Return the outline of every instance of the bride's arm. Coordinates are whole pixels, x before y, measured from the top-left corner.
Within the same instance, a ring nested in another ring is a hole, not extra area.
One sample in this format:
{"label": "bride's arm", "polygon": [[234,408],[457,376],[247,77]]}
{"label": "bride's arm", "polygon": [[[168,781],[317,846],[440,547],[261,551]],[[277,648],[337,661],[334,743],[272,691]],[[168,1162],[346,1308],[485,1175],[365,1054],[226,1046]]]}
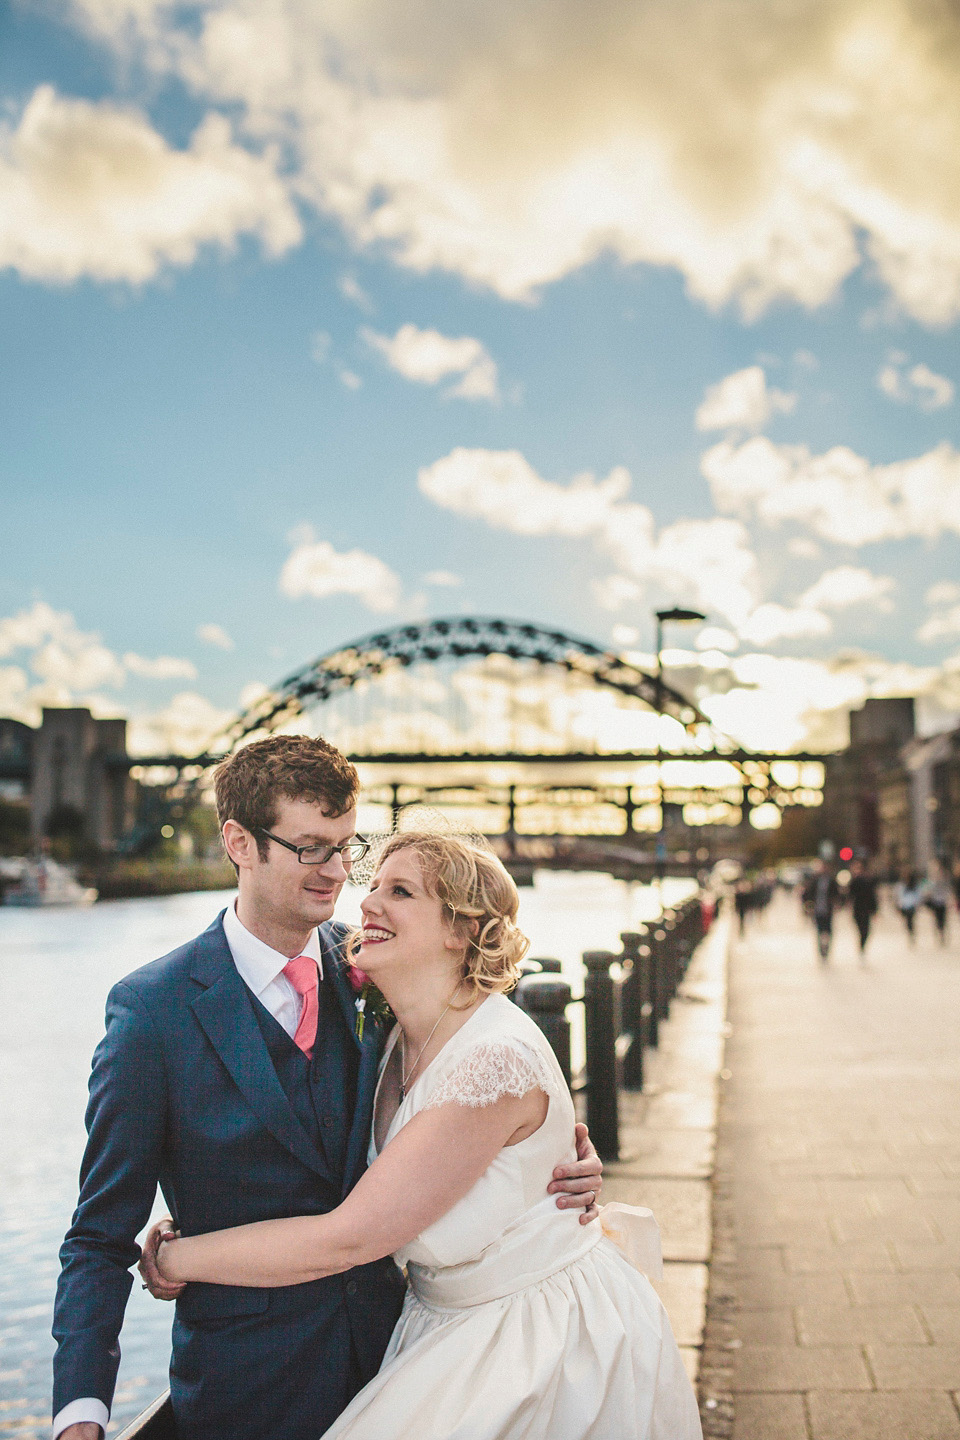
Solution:
{"label": "bride's arm", "polygon": [[421,1111],[397,1133],[340,1206],[328,1214],[266,1221],[163,1243],[158,1254],[159,1271],[168,1283],[201,1282],[253,1287],[275,1287],[303,1283],[379,1259],[401,1248],[454,1206],[476,1183],[503,1147],[538,1128],[545,1116],[548,1101],[542,1090],[531,1090],[521,1097],[505,1095],[491,1104],[474,1106],[452,1103]]}

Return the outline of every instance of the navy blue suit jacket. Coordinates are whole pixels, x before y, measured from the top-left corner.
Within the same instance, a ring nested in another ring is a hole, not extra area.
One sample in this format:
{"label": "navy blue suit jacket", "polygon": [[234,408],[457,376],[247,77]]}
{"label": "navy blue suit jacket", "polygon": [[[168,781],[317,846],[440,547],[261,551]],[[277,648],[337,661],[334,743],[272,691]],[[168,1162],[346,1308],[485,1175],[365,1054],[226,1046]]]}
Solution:
{"label": "navy blue suit jacket", "polygon": [[[158,1183],[181,1232],[195,1234],[263,1219],[329,1211],[341,1201],[364,1170],[381,1042],[379,1026],[368,1022],[362,1043],[355,1037],[355,999],[342,968],[342,925],[320,926],[328,1000],[316,1051],[334,1066],[355,1046],[356,1099],[352,1111],[332,1103],[323,1123],[341,1131],[310,1133],[288,1098],[271,1061],[253,999],[235,967],[219,916],[203,935],[115,984],[107,1001],[106,1032],[93,1057],[79,1205],[61,1251],[62,1268],[55,1310],[54,1414],[73,1399],[91,1395],[111,1406],[119,1361],[118,1337],[139,1251],[135,1238],[149,1218]],[[403,1278],[390,1258],[300,1286],[266,1289],[194,1284],[177,1303],[171,1367],[171,1390],[180,1440],[317,1440],[361,1385],[377,1370],[402,1302]],[[339,1085],[335,1068],[319,1078],[319,1093]]]}

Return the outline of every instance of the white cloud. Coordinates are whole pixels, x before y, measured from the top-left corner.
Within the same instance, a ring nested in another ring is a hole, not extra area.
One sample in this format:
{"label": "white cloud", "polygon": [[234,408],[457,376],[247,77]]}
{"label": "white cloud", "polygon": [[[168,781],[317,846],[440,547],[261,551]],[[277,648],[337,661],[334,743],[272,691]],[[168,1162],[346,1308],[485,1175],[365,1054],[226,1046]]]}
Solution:
{"label": "white cloud", "polygon": [[642,587],[636,580],[624,575],[614,573],[602,578],[592,579],[590,588],[595,602],[600,608],[613,612],[620,610],[626,605],[640,601],[643,592]]}
{"label": "white cloud", "polygon": [[960,710],[960,657],[955,657],[938,666],[916,666],[862,653],[847,653],[829,661],[749,653],[731,660],[729,674],[703,675],[697,702],[720,728],[753,749],[782,748],[839,749],[847,743],[849,710],[859,708],[868,696],[912,695],[918,698],[918,725],[925,734],[955,722]]}
{"label": "white cloud", "polygon": [[960,533],[960,454],[947,442],[918,457],[885,465],[874,465],[847,447],[837,446],[821,455],[812,455],[806,446],[776,445],[765,437],[756,437],[739,446],[725,439],[702,456],[701,468],[720,510],[755,514],[770,524],[790,520],[803,523],[824,539],[851,546],[915,535],[933,539],[946,532]]}
{"label": "white cloud", "polygon": [[858,605],[867,604],[888,613],[894,608],[891,593],[895,588],[895,581],[890,576],[876,576],[866,569],[847,565],[842,565],[824,573],[801,597],[799,603],[802,608],[838,610]]}
{"label": "white cloud", "polygon": [[127,672],[140,678],[162,680],[179,678],[194,679],[197,674],[196,668],[191,661],[171,656],[161,656],[150,660],[133,652],[127,652],[123,657],[123,664]]}
{"label": "white cloud", "polygon": [[611,613],[644,603],[648,586],[703,609],[712,620],[724,619],[748,644],[766,646],[782,640],[827,636],[834,626],[825,611],[867,602],[888,610],[893,580],[853,566],[840,566],[824,574],[793,607],[774,601],[761,601],[758,565],[745,528],[738,521],[722,518],[680,520],[657,531],[650,509],[629,499],[630,475],[620,466],[603,479],[585,471],[565,486],[542,478],[519,451],[500,452],[459,448],[419,472],[419,490],[440,506],[513,534],[591,539],[617,566],[613,572],[590,582],[594,603]]}
{"label": "white cloud", "polygon": [[934,644],[960,636],[960,584],[950,581],[940,581],[929,587],[925,595],[926,602],[933,612],[917,630],[917,639],[923,644]]}
{"label": "white cloud", "polygon": [[44,602],[36,602],[30,609],[0,620],[0,656],[7,657],[19,651],[29,651],[24,661],[40,682],[34,697],[55,704],[69,703],[76,692],[89,692],[103,685],[114,687],[123,685],[126,675],[124,665],[114,653],[104,645],[99,635],[80,631],[70,612],[57,612]]}
{"label": "white cloud", "polygon": [[[752,749],[817,747],[844,744],[846,710],[861,703],[868,688],[861,673],[837,672],[827,663],[803,659],[747,653],[731,661],[733,682],[723,693],[700,696],[699,705],[721,729]],[[841,717],[833,732],[823,733],[821,715],[835,712]]]}
{"label": "white cloud", "polygon": [[357,390],[362,387],[363,383],[362,378],[354,372],[346,368],[340,368],[338,371],[338,377],[343,385],[347,388],[353,390]]}
{"label": "white cloud", "polygon": [[810,607],[789,608],[775,602],[766,602],[759,605],[740,625],[740,634],[748,643],[764,647],[779,640],[821,636],[831,632],[832,625],[828,617]]}
{"label": "white cloud", "polygon": [[917,639],[924,644],[934,644],[960,636],[960,605],[954,605],[930,616],[917,630]]}
{"label": "white cloud", "polygon": [[205,243],[228,247],[243,233],[258,235],[269,254],[279,255],[301,240],[301,227],[283,181],[276,174],[272,156],[259,157],[234,142],[227,119],[212,113],[201,122],[185,150],[173,149],[139,112],[116,105],[62,97],[48,84],[36,88],[15,127],[0,127],[0,267],[12,267],[29,279],[71,283],[83,275],[106,281],[146,282],[164,265],[189,265]]}
{"label": "white cloud", "polygon": [[761,430],[775,412],[789,413],[796,404],[796,395],[767,387],[765,372],[758,364],[729,375],[716,384],[708,387],[694,418],[698,430],[738,429]]}
{"label": "white cloud", "polygon": [[128,748],[133,755],[195,754],[202,753],[234,716],[234,712],[214,706],[207,698],[194,692],[182,692],[175,695],[167,705],[152,713],[131,717],[128,728]]}
{"label": "white cloud", "polygon": [[458,449],[418,472],[420,492],[446,509],[516,534],[534,536],[590,537],[616,563],[617,573],[593,584],[595,600],[612,611],[639,598],[642,585],[655,584],[675,596],[739,623],[755,607],[756,563],[744,526],[730,519],[680,520],[657,532],[650,509],[629,499],[630,472],[616,466],[604,480],[584,471],[565,486],[543,479],[520,452]]}
{"label": "white cloud", "polygon": [[693,294],[714,307],[736,298],[749,315],[782,296],[808,307],[824,304],[865,259],[905,311],[927,323],[946,323],[960,311],[960,118],[956,103],[960,20],[952,7],[901,0],[810,0],[799,6],[664,0],[604,0],[588,9],[576,0],[510,8],[485,0],[447,12],[419,2],[399,13],[390,0],[319,6],[300,0],[214,0],[200,8],[162,5],[151,0],[75,0],[88,25],[126,57],[136,36],[153,66],[178,73],[203,99],[238,108],[252,134],[280,138],[298,159],[298,191],[363,246],[385,248],[418,273],[441,267],[517,299],[610,251],[621,260],[676,268]]}
{"label": "white cloud", "polygon": [[960,585],[952,581],[940,581],[929,587],[924,597],[927,604],[933,606],[955,603],[960,601]]}
{"label": "white cloud", "polygon": [[21,611],[15,616],[0,618],[0,658],[6,658],[18,649],[38,647],[44,639],[76,627],[72,616],[67,612],[55,612],[46,602],[36,602],[30,609]]}
{"label": "white cloud", "polygon": [[395,609],[399,603],[401,590],[399,578],[382,560],[359,549],[339,554],[329,542],[315,540],[309,527],[304,527],[293,537],[294,547],[284,564],[279,579],[279,590],[291,598],[310,596],[323,599],[339,594],[356,596],[371,610],[383,612]]}
{"label": "white cloud", "polygon": [[311,358],[317,363],[323,365],[330,359],[332,346],[332,336],[327,331],[317,331],[311,336],[310,347]]}
{"label": "white cloud", "polygon": [[[517,534],[581,536],[605,528],[610,510],[624,500],[630,489],[630,474],[624,467],[616,467],[605,480],[598,481],[589,471],[579,475],[566,487],[542,479],[519,451],[493,451],[458,447],[445,457],[420,470],[417,481],[421,492],[440,506]],[[640,523],[652,532],[652,517]]]}
{"label": "white cloud", "polygon": [[19,664],[0,668],[0,711],[37,724],[42,705],[87,705],[97,713],[116,713],[116,703],[100,694],[101,689],[115,690],[124,686],[129,676],[158,681],[195,677],[197,671],[190,661],[167,655],[149,659],[130,651],[120,657],[95,633],[80,630],[71,612],[54,610],[48,603],[40,601],[12,616],[0,618],[0,658],[16,656]]}
{"label": "white cloud", "polygon": [[225,651],[232,651],[235,647],[235,642],[226,630],[219,624],[211,622],[198,625],[196,632],[197,637],[203,642]]}
{"label": "white cloud", "polygon": [[737,636],[725,628],[713,626],[705,626],[700,632],[696,640],[696,647],[698,651],[708,651],[733,652],[738,649],[739,643]]}
{"label": "white cloud", "polygon": [[371,299],[367,293],[352,274],[346,272],[338,279],[338,288],[342,296],[366,313],[372,313],[375,308]]}
{"label": "white cloud", "polygon": [[28,678],[24,670],[17,666],[0,666],[0,715],[18,719],[30,723],[35,723],[39,717],[38,707],[31,703],[28,696],[29,684]]}
{"label": "white cloud", "polygon": [[890,398],[901,403],[915,403],[921,410],[929,412],[948,406],[954,401],[955,385],[950,379],[934,372],[924,363],[917,364],[907,371],[905,367],[906,356],[893,351],[877,376],[877,387]]}
{"label": "white cloud", "polygon": [[434,385],[452,376],[460,376],[459,382],[447,393],[461,398],[495,400],[499,398],[498,372],[496,364],[481,341],[473,337],[448,337],[433,329],[422,330],[411,322],[400,327],[392,338],[364,327],[361,333],[369,345],[383,355],[390,367],[407,379],[420,384]]}
{"label": "white cloud", "polygon": [[445,588],[457,587],[463,584],[462,577],[448,570],[434,570],[424,575],[424,583],[431,586]]}

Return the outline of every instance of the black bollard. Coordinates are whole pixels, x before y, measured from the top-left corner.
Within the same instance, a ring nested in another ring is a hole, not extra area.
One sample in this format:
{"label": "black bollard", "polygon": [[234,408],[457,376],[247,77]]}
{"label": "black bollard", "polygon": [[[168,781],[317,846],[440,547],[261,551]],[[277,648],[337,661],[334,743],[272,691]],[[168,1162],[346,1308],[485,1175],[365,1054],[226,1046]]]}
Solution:
{"label": "black bollard", "polygon": [[543,973],[559,974],[562,970],[562,963],[559,959],[542,957],[529,957],[523,964],[538,965]]}
{"label": "black bollard", "polygon": [[519,984],[526,976],[538,975],[542,973],[543,968],[541,962],[537,960],[525,959],[519,964],[520,980],[512,991],[507,992],[508,998],[518,1004],[518,996]]}
{"label": "black bollard", "polygon": [[646,929],[641,932],[623,932],[620,937],[623,947],[622,963],[627,972],[622,988],[623,1023],[631,1038],[623,1058],[623,1081],[625,1089],[642,1090],[644,1083],[644,1050],[647,1040],[647,1014],[645,1010],[649,964],[649,948],[643,944]]}
{"label": "black bollard", "polygon": [[666,978],[664,1019],[668,1015],[670,1003],[677,992],[679,981],[679,953],[677,919],[676,913],[671,910],[666,912],[661,922],[661,929],[665,932],[664,953],[664,969]]}
{"label": "black bollard", "polygon": [[669,961],[667,933],[661,924],[651,934],[652,988],[651,1000],[657,1029],[660,1020],[665,1019],[669,1008]]}
{"label": "black bollard", "polygon": [[570,1023],[566,1015],[566,1008],[571,1002],[571,986],[556,973],[529,974],[521,978],[516,993],[517,1003],[537,1024],[548,1040],[559,1063],[568,1087],[571,1083]]}
{"label": "black bollard", "polygon": [[584,989],[585,1020],[586,1024],[587,1122],[593,1142],[601,1158],[605,1160],[616,1160],[619,1156],[618,1121],[618,1070],[616,1045],[619,1029],[619,1002],[618,987],[609,970],[619,957],[607,951],[584,952],[583,959],[587,971]]}
{"label": "black bollard", "polygon": [[645,1023],[645,1043],[654,1048],[658,1048],[659,1038],[659,1021],[655,1001],[656,989],[655,961],[652,946],[648,943],[640,946],[640,959],[643,967],[644,987],[643,1015]]}

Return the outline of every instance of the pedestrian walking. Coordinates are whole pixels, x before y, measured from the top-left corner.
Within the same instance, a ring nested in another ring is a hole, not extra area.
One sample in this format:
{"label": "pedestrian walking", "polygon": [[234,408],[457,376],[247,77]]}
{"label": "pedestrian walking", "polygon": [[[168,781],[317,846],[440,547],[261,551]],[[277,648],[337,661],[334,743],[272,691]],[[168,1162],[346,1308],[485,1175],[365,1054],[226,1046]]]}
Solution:
{"label": "pedestrian walking", "polygon": [[863,960],[873,918],[878,909],[877,882],[867,866],[861,861],[854,861],[852,868],[852,873],[848,891],[853,918],[859,935],[860,956]]}
{"label": "pedestrian walking", "polygon": [[738,918],[738,930],[741,937],[745,935],[746,929],[746,919],[752,905],[752,886],[748,880],[743,878],[737,882],[734,894],[734,903],[736,914]]}
{"label": "pedestrian walking", "polygon": [[911,946],[915,941],[915,923],[916,913],[921,900],[921,887],[920,878],[917,872],[911,871],[899,883],[896,890],[896,901],[897,907],[905,923]]}
{"label": "pedestrian walking", "polygon": [[929,869],[927,882],[923,889],[923,902],[930,910],[933,915],[940,944],[946,945],[946,929],[948,908],[951,900],[951,887],[941,865],[934,860]]}
{"label": "pedestrian walking", "polygon": [[833,917],[839,898],[839,889],[836,879],[825,862],[821,860],[804,887],[802,901],[805,911],[812,919],[816,929],[819,958],[823,964],[828,961],[832,937]]}

